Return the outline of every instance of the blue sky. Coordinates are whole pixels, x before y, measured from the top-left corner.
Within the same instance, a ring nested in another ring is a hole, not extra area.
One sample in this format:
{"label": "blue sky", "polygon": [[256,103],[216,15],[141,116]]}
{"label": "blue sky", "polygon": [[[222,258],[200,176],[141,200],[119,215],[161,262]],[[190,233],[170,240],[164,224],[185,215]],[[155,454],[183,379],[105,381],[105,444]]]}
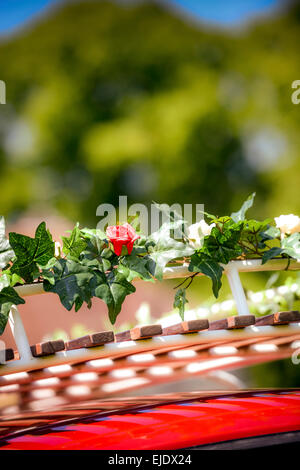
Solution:
{"label": "blue sky", "polygon": [[[205,21],[227,25],[238,23],[246,19],[250,16],[268,11],[279,1],[277,0],[170,0],[175,4],[180,6],[192,14],[197,16],[201,19]],[[64,0],[0,0],[0,33],[4,33],[12,31],[28,21],[36,14],[41,12],[48,6],[54,3],[58,3]]]}

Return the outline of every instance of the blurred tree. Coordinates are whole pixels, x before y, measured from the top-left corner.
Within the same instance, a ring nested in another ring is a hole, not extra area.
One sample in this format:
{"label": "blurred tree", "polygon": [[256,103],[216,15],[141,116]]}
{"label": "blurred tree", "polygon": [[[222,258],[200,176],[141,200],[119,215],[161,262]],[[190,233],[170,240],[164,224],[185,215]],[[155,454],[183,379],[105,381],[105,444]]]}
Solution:
{"label": "blurred tree", "polygon": [[235,33],[209,29],[180,17],[162,2],[127,3],[88,0],[64,3],[13,36],[2,40],[0,45],[1,77],[7,84],[7,105],[0,107],[0,162],[1,214],[13,216],[33,206],[58,209],[65,215],[84,224],[96,225],[96,207],[103,202],[118,203],[118,194],[128,194],[130,202],[204,202],[208,211],[226,212],[236,208],[247,194],[255,189],[258,193],[257,216],[266,217],[285,212],[300,212],[300,203],[297,193],[300,179],[299,140],[299,108],[291,103],[291,83],[300,76],[298,53],[300,13],[298,3],[291,5],[276,16],[265,18]]}

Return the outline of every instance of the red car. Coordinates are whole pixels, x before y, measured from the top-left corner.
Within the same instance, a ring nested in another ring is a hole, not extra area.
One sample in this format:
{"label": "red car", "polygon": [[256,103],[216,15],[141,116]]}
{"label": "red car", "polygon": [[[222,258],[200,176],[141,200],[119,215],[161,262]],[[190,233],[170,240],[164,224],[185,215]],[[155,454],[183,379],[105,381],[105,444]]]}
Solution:
{"label": "red car", "polygon": [[51,412],[34,412],[12,419],[4,419],[1,423],[1,449],[81,450],[114,450],[212,449],[237,449],[254,448],[300,442],[300,390],[259,390],[261,391],[223,392],[194,392],[168,396],[128,399],[126,408],[123,401],[78,403],[65,409]]}

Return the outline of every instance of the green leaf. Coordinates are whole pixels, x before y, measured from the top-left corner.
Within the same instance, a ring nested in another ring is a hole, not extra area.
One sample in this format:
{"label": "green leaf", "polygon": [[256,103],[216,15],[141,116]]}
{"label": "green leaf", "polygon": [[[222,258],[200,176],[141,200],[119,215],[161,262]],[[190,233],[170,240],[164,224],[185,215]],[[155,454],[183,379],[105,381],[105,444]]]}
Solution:
{"label": "green leaf", "polygon": [[190,264],[188,269],[192,272],[200,272],[211,278],[213,288],[213,292],[216,298],[218,297],[219,291],[222,285],[221,280],[223,269],[219,264],[219,263],[213,260],[208,259],[204,259],[197,254],[194,254],[191,259]]}
{"label": "green leaf", "polygon": [[146,281],[150,281],[154,282],[154,280],[150,274],[148,267],[148,258],[139,257],[133,254],[124,257],[123,258],[118,268],[118,272],[123,273],[128,281],[130,282],[134,279],[138,277]]}
{"label": "green leaf", "polygon": [[238,223],[234,223],[230,218],[223,224],[223,231],[221,232],[217,227],[213,227],[210,235],[204,237],[203,245],[200,251],[208,257],[218,262],[226,264],[231,260],[236,258],[242,254],[242,248],[238,244],[242,232],[243,226],[243,222]]}
{"label": "green leaf", "polygon": [[182,220],[177,220],[173,222],[167,222],[162,225],[159,230],[151,234],[148,238],[146,245],[149,255],[148,257],[147,268],[154,277],[159,280],[162,280],[163,276],[163,271],[167,263],[178,258],[190,256],[196,251],[190,246],[185,244],[170,237],[170,230],[176,230],[182,228]]}
{"label": "green leaf", "polygon": [[84,238],[92,238],[96,237],[100,239],[101,240],[107,240],[107,238],[106,233],[99,229],[94,229],[84,228],[79,230]]}
{"label": "green leaf", "polygon": [[14,288],[10,287],[4,287],[0,292],[0,304],[3,304],[8,302],[12,304],[13,305],[23,304],[25,303],[24,299],[21,298],[15,290]]}
{"label": "green leaf", "polygon": [[231,218],[235,221],[233,222],[239,222],[244,220],[245,219],[245,215],[248,210],[248,209],[252,207],[253,203],[256,194],[255,192],[251,194],[243,204],[239,211],[235,212],[231,214]]}
{"label": "green leaf", "polygon": [[273,247],[263,253],[262,260],[262,264],[265,264],[268,260],[280,255],[283,251],[282,248],[278,247]]}
{"label": "green leaf", "polygon": [[86,241],[81,238],[81,232],[78,227],[78,225],[76,225],[72,231],[70,237],[62,237],[63,243],[63,251],[66,255],[70,255],[71,257],[78,258],[82,251],[84,251],[87,245]]}
{"label": "green leaf", "polygon": [[8,270],[2,271],[2,273],[0,277],[0,291],[5,287],[12,286],[10,287],[14,287],[17,283],[22,284],[24,284],[24,282],[22,278],[16,274],[12,274],[9,268]]}
{"label": "green leaf", "polygon": [[9,262],[10,261],[11,261],[14,256],[14,252],[11,248],[8,240],[5,235],[5,220],[3,216],[0,216],[0,269],[2,269],[6,267]]}
{"label": "green leaf", "polygon": [[112,324],[114,324],[118,315],[121,311],[122,305],[127,295],[131,294],[136,290],[134,286],[126,280],[125,276],[121,273],[116,270],[114,270],[107,275],[103,274],[105,273],[98,272],[95,276],[92,283],[94,285],[93,294],[97,297],[101,299],[106,303],[108,308],[109,318]]}
{"label": "green leaf", "polygon": [[284,238],[281,242],[282,253],[283,253],[297,260],[300,259],[300,233],[296,233]]}
{"label": "green leaf", "polygon": [[0,335],[2,335],[5,329],[6,325],[8,321],[9,313],[12,306],[26,303],[25,302],[12,287],[4,287],[0,292]]}
{"label": "green leaf", "polygon": [[271,240],[280,237],[280,230],[276,227],[270,225],[264,230],[262,230],[262,232],[260,234],[261,239],[265,241],[266,240]]}
{"label": "green leaf", "polygon": [[171,238],[160,237],[157,242],[154,246],[149,246],[149,258],[152,262],[148,263],[148,268],[153,276],[159,280],[163,280],[163,273],[164,269],[169,262],[177,258],[191,256],[194,252],[193,248],[181,242],[175,240]]}
{"label": "green leaf", "polygon": [[179,289],[178,289],[175,295],[173,306],[174,308],[178,308],[179,310],[179,314],[183,322],[184,320],[185,304],[189,302],[188,301],[186,298],[186,290],[185,288],[181,288]]}
{"label": "green leaf", "polygon": [[75,312],[80,308],[83,302],[90,303],[91,299],[91,289],[89,284],[94,275],[90,271],[88,267],[84,266],[79,263],[72,260],[64,259],[59,259],[53,267],[53,276],[49,278],[44,277],[44,290],[48,292],[53,292],[58,294],[61,302],[67,310],[71,310],[75,304]]}
{"label": "green leaf", "polygon": [[115,254],[107,245],[105,241],[96,236],[92,236],[87,240],[87,244],[85,249],[82,253],[80,257],[80,262],[84,265],[88,266],[94,270],[99,270],[105,272],[111,269],[112,265],[118,263],[118,258]]}
{"label": "green leaf", "polygon": [[46,265],[49,260],[54,256],[54,243],[50,234],[46,229],[46,225],[43,221],[37,228],[35,234],[35,238],[30,237],[13,232],[9,233],[9,240],[16,256],[16,260],[11,269],[12,273],[15,273],[22,277],[27,282],[32,282],[35,278],[39,276],[39,270],[38,265]]}

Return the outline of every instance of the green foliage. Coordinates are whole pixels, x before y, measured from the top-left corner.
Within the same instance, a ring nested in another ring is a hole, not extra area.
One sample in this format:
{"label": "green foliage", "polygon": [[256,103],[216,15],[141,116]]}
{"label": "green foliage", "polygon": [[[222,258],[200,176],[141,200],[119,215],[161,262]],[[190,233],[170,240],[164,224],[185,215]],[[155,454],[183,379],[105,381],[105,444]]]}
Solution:
{"label": "green foliage", "polygon": [[13,232],[9,233],[9,238],[10,244],[14,251],[16,258],[11,268],[11,272],[16,274],[23,278],[27,282],[32,282],[35,278],[39,277],[39,270],[38,265],[46,265],[49,260],[54,256],[54,243],[50,234],[46,229],[46,225],[43,221],[37,228],[35,234],[35,238],[33,238]]}
{"label": "green foliage", "polygon": [[90,307],[91,292],[89,283],[93,277],[93,275],[89,268],[75,261],[64,259],[59,259],[52,268],[53,272],[53,277],[45,279],[44,282],[44,290],[47,292],[53,292],[59,295],[60,301],[67,310],[71,310],[75,304],[75,311],[79,310],[85,301]]}
{"label": "green foliage", "polygon": [[240,258],[262,258],[262,264],[273,258],[280,256],[289,256],[296,259],[300,258],[300,234],[296,234],[280,239],[280,231],[275,227],[271,225],[272,221],[271,219],[260,221],[245,218],[246,212],[253,205],[255,193],[252,193],[243,204],[240,210],[234,213],[229,217],[216,217],[210,214],[205,215],[216,225],[212,229],[210,234],[204,237],[202,247],[191,258],[189,269],[192,272],[200,272],[212,278],[213,292],[217,298],[221,287],[222,266],[228,263],[232,260]]}
{"label": "green foliage", "polygon": [[71,237],[62,237],[63,243],[63,251],[66,255],[70,255],[71,257],[78,258],[82,251],[84,251],[87,245],[87,243],[82,239],[80,229],[79,231],[78,224],[74,227],[74,228],[70,236]]}
{"label": "green foliage", "polygon": [[[183,320],[186,300],[186,290],[199,272],[211,278],[213,294],[218,298],[224,266],[233,260],[257,257],[264,263],[271,259],[279,257],[299,259],[300,251],[300,233],[283,236],[272,224],[271,220],[258,221],[254,219],[245,219],[246,210],[253,205],[254,194],[248,198],[239,211],[230,216],[218,217],[206,214],[213,223],[203,233],[197,249],[193,248],[189,239],[184,230],[185,222],[178,213],[166,214],[169,219],[155,232],[146,237],[142,235],[135,241],[136,234],[132,226],[127,238],[113,236],[94,229],[80,229],[77,223],[69,237],[63,237],[63,255],[54,256],[54,243],[44,221],[36,228],[35,239],[12,232],[8,236],[15,255],[0,276],[0,286],[1,324],[4,328],[11,305],[23,302],[13,288],[16,284],[33,281],[38,278],[43,281],[44,291],[56,293],[67,310],[74,308],[77,312],[85,302],[90,309],[93,297],[98,297],[106,303],[110,320],[114,325],[126,296],[136,291],[132,281],[138,278],[147,281],[162,280],[166,266],[180,264],[188,259],[189,263],[188,269],[192,274],[178,286],[186,285],[177,290],[174,301],[174,307],[178,308],[180,316]],[[118,249],[133,240],[135,244],[130,255],[125,254],[116,255],[112,241],[118,241]],[[4,233],[2,233],[3,246],[7,247]],[[180,240],[175,239],[175,232],[181,236]],[[156,205],[161,211],[165,211],[165,207]]]}
{"label": "green foliage", "polygon": [[222,263],[226,264],[232,259],[239,257],[242,253],[242,247],[238,243],[244,226],[244,222],[236,223],[229,219],[223,220],[218,218],[217,226],[212,228],[211,234],[205,237],[203,246],[200,252],[208,257]]}
{"label": "green foliage", "polygon": [[182,288],[178,289],[175,295],[173,306],[174,308],[178,308],[179,310],[179,314],[182,320],[184,320],[185,304],[189,302],[188,301],[186,298],[186,290],[185,288]]}
{"label": "green foliage", "polygon": [[23,300],[12,287],[4,287],[0,292],[0,336],[3,333],[7,323],[10,310],[12,306],[13,305],[25,304],[24,298]]}
{"label": "green foliage", "polygon": [[278,256],[279,255],[281,255],[283,251],[282,248],[278,247],[273,247],[268,250],[267,250],[263,253],[262,260],[262,264],[265,264],[268,260]]}
{"label": "green foliage", "polygon": [[245,218],[246,212],[252,207],[256,193],[252,193],[243,204],[239,211],[235,212],[234,211],[231,215],[232,220],[237,223],[244,220]]}
{"label": "green foliage", "polygon": [[[233,210],[236,199],[256,189],[259,198],[258,215],[263,218],[268,212],[300,211],[297,189],[299,185],[300,163],[295,149],[299,148],[298,107],[291,104],[291,82],[299,75],[298,46],[300,35],[298,8],[288,5],[280,14],[262,18],[258,24],[252,23],[240,34],[233,35],[223,30],[209,29],[193,24],[158,2],[132,2],[124,8],[119,2],[81,0],[76,2],[62,2],[46,16],[1,41],[0,53],[4,66],[0,76],[9,86],[9,106],[1,108],[1,114],[11,132],[9,141],[22,142],[22,136],[28,135],[23,145],[7,145],[6,131],[0,135],[0,178],[2,193],[1,205],[5,216],[21,212],[41,201],[72,219],[95,226],[95,210],[101,200],[115,205],[116,194],[128,193],[128,202],[176,201],[180,203],[209,202],[211,211]],[[271,148],[270,160],[264,158],[264,150]],[[278,166],[284,157],[285,165]]]}
{"label": "green foliage", "polygon": [[218,262],[212,259],[206,258],[202,256],[197,253],[192,256],[190,261],[189,270],[192,272],[198,272],[202,273],[211,278],[212,284],[213,292],[216,298],[218,297],[219,291],[222,285],[221,279],[222,277],[223,269]]}
{"label": "green foliage", "polygon": [[118,315],[120,312],[124,301],[126,296],[132,293],[136,290],[132,284],[126,280],[125,276],[117,270],[113,270],[107,276],[103,273],[99,272],[95,273],[95,277],[93,279],[93,295],[101,299],[106,303],[108,308],[109,318],[112,324],[114,324]]}
{"label": "green foliage", "polygon": [[296,259],[300,259],[300,233],[294,233],[288,237],[285,237],[281,242],[282,252],[292,258]]}
{"label": "green foliage", "polygon": [[154,281],[148,268],[149,262],[149,258],[145,257],[137,257],[134,252],[133,254],[123,257],[118,268],[118,273],[123,273],[126,278],[129,282],[138,277],[145,281],[150,281],[154,282]]}
{"label": "green foliage", "polygon": [[176,240],[169,235],[171,231],[182,227],[184,221],[179,219],[175,222],[164,223],[158,231],[150,235],[146,245],[149,253],[149,266],[148,268],[153,276],[158,280],[162,280],[163,276],[163,271],[165,267],[169,262],[178,258],[187,257],[193,254],[193,248],[183,242]]}

